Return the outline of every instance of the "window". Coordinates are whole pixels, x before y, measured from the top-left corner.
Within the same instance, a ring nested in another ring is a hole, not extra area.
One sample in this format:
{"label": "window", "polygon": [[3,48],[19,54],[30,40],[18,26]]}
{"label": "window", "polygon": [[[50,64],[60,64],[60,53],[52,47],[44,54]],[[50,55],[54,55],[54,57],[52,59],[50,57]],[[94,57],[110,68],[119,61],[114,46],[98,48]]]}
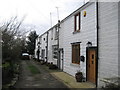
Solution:
{"label": "window", "polygon": [[73,44],[72,47],[72,63],[79,64],[80,64],[80,44]]}
{"label": "window", "polygon": [[55,40],[59,39],[58,38],[58,27],[56,25],[55,30]]}
{"label": "window", "polygon": [[74,22],[75,22],[74,25],[74,32],[79,32],[80,30],[80,13],[79,13],[75,15]]}
{"label": "window", "polygon": [[42,51],[41,55],[43,60],[45,60],[45,49],[42,49]]}
{"label": "window", "polygon": [[44,40],[45,42],[45,38],[43,38]]}
{"label": "window", "polygon": [[53,28],[51,31],[51,40],[53,40]]}
{"label": "window", "polygon": [[94,54],[92,54],[92,59],[94,59]]}
{"label": "window", "polygon": [[53,45],[52,48],[53,59],[54,58],[58,59],[57,58],[58,46],[57,45]]}

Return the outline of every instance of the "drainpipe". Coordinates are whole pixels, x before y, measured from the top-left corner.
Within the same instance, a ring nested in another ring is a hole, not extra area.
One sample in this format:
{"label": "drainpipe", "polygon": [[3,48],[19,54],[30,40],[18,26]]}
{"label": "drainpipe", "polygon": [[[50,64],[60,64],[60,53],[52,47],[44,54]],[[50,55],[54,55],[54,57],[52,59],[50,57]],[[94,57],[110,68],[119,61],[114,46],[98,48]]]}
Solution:
{"label": "drainpipe", "polygon": [[47,40],[46,44],[47,42],[46,51],[46,62],[48,62],[48,31],[47,33]]}
{"label": "drainpipe", "polygon": [[97,30],[97,56],[96,69],[96,88],[98,85],[98,66],[99,54],[99,10],[98,12],[99,8],[99,5],[98,7],[99,3],[98,0],[96,0],[96,22],[97,26],[96,24]]}
{"label": "drainpipe", "polygon": [[60,20],[58,20],[58,34],[57,38],[58,50],[58,55],[57,53],[58,57],[56,58],[58,58],[57,63],[58,68],[60,69],[60,63],[59,50],[59,32],[60,24]]}

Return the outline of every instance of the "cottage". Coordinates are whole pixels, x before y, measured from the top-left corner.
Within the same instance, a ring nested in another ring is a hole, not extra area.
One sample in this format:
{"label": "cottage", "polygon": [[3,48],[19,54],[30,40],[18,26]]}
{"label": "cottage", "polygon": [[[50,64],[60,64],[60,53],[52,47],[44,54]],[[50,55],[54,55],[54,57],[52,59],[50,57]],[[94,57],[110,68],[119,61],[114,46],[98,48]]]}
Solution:
{"label": "cottage", "polygon": [[[41,39],[36,39],[36,43],[41,42],[40,45],[40,51],[41,59],[42,59],[48,62],[52,62],[57,65],[60,69],[69,74],[73,76],[75,76],[75,74],[78,70],[82,72],[85,79],[85,80],[90,82],[96,85],[96,87],[100,87],[104,85],[104,79],[107,78],[119,77],[118,71],[119,63],[118,61],[120,57],[119,52],[118,54],[119,50],[120,44],[118,43],[120,35],[119,31],[120,27],[118,27],[119,22],[120,10],[120,2],[88,2],[82,6],[72,13],[67,17],[57,24],[48,30],[48,31],[38,37]],[[36,50],[38,49],[36,45]]]}
{"label": "cottage", "polygon": [[[96,3],[92,2],[88,2],[90,3],[87,3],[74,12],[69,16],[62,21],[61,22],[60,26],[61,26],[59,33],[59,41],[60,47],[58,48],[62,48],[64,52],[64,57],[63,55],[64,60],[63,71],[64,71],[72,75],[73,76],[75,76],[75,74],[78,70],[82,72],[85,78],[87,78],[87,81],[92,81],[90,82],[96,83],[96,63],[97,57],[96,59],[97,53],[96,49],[97,47],[97,29],[96,24],[97,26],[96,19]],[[90,43],[92,45],[89,47],[86,45]],[[91,58],[93,63],[90,63],[91,61],[90,62]],[[93,56],[92,57],[92,58],[89,57]],[[83,57],[83,61],[82,59]],[[90,66],[92,67],[89,67]]]}
{"label": "cottage", "polygon": [[[47,50],[49,50],[47,49],[47,44],[48,44],[48,37],[47,37],[47,32],[45,32],[44,34],[41,35],[41,36],[38,36],[38,38],[36,39],[36,46],[35,46],[35,58],[41,60],[45,62],[47,61],[47,53],[49,52]],[[38,53],[38,51],[40,52]],[[38,55],[38,54],[40,54]],[[39,58],[38,58],[39,57]]]}
{"label": "cottage", "polygon": [[58,57],[58,53],[57,55],[58,51],[57,53],[58,45],[58,38],[57,25],[53,26],[49,31],[48,29],[48,62],[52,62],[53,64],[57,65]]}

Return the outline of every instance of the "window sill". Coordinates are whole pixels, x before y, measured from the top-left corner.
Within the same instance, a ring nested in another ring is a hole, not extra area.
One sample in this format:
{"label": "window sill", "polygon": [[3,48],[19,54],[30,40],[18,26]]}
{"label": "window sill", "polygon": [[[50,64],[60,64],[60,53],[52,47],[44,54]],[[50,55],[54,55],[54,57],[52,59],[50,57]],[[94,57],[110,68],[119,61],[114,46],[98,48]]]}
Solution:
{"label": "window sill", "polygon": [[53,39],[56,40],[58,40],[58,38]]}
{"label": "window sill", "polygon": [[80,64],[74,63],[70,63],[71,66],[78,67],[80,66]]}
{"label": "window sill", "polygon": [[74,31],[73,34],[80,33],[80,30],[76,30],[78,31]]}

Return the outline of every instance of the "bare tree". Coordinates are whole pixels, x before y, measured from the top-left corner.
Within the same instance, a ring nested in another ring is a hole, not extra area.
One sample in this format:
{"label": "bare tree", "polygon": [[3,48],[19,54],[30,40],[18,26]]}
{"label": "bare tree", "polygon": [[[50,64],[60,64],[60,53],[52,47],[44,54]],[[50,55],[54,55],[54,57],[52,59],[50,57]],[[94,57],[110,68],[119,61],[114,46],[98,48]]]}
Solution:
{"label": "bare tree", "polygon": [[[3,63],[2,68],[2,75],[3,73],[2,78],[3,80],[2,81],[3,87],[6,83],[7,85],[12,79],[16,70],[15,71],[16,67],[16,61],[18,61],[17,58],[18,60],[21,54],[23,48],[24,50],[25,44],[25,40],[24,33],[25,35],[26,31],[21,31],[21,27],[23,20],[24,22],[24,17],[19,21],[17,16],[14,17],[12,17],[9,21],[5,23],[0,27],[0,30],[2,33],[1,32],[2,36],[2,41],[1,39],[2,45],[2,59]],[[6,63],[9,63],[9,67],[8,64],[6,68]],[[4,67],[5,65],[5,69]]]}
{"label": "bare tree", "polygon": [[3,23],[5,24],[1,26],[0,29],[2,32],[2,54],[3,60],[10,59],[8,60],[13,60],[17,58],[19,56],[20,52],[20,50],[22,47],[21,43],[24,42],[24,38],[25,39],[23,35],[24,32],[25,34],[25,32],[20,30],[20,27],[23,21],[24,21],[24,17],[23,16],[22,20],[18,21],[18,20],[17,16],[13,17],[8,21],[9,22]]}

